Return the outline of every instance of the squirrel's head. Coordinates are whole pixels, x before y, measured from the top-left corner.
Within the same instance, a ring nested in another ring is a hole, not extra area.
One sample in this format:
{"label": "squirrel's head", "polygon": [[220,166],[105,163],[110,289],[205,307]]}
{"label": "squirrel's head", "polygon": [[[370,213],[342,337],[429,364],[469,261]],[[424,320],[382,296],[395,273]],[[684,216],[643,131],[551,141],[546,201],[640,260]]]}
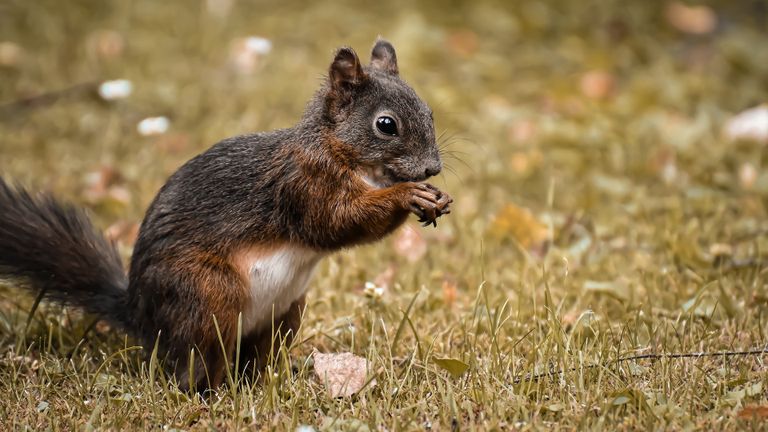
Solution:
{"label": "squirrel's head", "polygon": [[339,143],[352,151],[355,165],[364,173],[364,178],[371,186],[384,187],[399,182],[424,180],[439,173],[442,167],[439,150],[436,143],[431,109],[399,75],[395,49],[389,42],[379,39],[372,49],[370,65],[362,65],[355,51],[347,47],[338,50],[330,67],[324,109],[334,137]]}

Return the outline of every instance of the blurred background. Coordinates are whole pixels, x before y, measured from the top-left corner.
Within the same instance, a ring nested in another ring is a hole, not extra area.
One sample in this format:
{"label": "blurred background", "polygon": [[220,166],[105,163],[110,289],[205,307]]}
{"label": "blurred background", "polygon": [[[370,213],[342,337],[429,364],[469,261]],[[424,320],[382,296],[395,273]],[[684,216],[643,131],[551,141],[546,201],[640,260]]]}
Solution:
{"label": "blurred background", "polygon": [[[88,207],[127,257],[144,210],[167,177],[185,161],[221,139],[236,134],[291,126],[300,116],[306,102],[323,81],[335,48],[350,44],[367,60],[370,47],[379,34],[396,46],[402,75],[433,108],[448,167],[436,183],[456,197],[456,210],[436,231],[405,230],[390,248],[362,250],[377,258],[360,260],[348,254],[347,278],[338,284],[359,286],[366,280],[392,281],[392,266],[403,260],[409,273],[448,283],[448,289],[473,291],[482,279],[500,284],[502,297],[530,298],[537,290],[521,287],[524,270],[543,263],[577,277],[563,283],[561,296],[576,299],[588,289],[608,291],[623,299],[644,292],[623,279],[625,271],[661,272],[670,265],[709,265],[720,256],[752,256],[756,246],[737,239],[764,238],[768,173],[764,168],[768,138],[768,13],[765,1],[690,3],[685,2],[567,1],[454,1],[326,2],[209,0],[191,1],[74,1],[70,2],[4,0],[0,7],[0,171],[3,175]],[[449,258],[458,268],[434,270]],[[695,287],[674,295],[685,299]],[[324,274],[336,275],[332,261]],[[426,254],[429,265],[418,265]]]}

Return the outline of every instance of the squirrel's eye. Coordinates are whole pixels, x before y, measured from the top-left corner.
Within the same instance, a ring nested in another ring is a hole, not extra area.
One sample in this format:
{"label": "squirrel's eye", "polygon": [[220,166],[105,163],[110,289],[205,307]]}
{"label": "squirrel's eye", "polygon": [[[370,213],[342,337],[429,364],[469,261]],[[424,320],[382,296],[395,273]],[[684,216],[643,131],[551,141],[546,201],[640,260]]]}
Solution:
{"label": "squirrel's eye", "polygon": [[376,126],[379,131],[385,135],[396,136],[398,135],[397,127],[396,123],[394,119],[388,116],[381,116],[376,119]]}

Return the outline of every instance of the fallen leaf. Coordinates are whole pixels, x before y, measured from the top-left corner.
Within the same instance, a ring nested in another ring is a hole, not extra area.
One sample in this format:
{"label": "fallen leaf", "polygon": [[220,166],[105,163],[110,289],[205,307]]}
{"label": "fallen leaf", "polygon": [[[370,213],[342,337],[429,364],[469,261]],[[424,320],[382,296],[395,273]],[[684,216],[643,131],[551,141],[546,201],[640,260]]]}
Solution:
{"label": "fallen leaf", "polygon": [[534,150],[530,151],[521,151],[513,153],[510,159],[510,167],[515,174],[522,176],[526,176],[536,171],[543,158],[541,152]]}
{"label": "fallen leaf", "polygon": [[394,239],[394,249],[396,253],[411,262],[415,262],[422,258],[427,253],[427,244],[420,232],[410,225],[405,225],[399,232]]}
{"label": "fallen leaf", "polygon": [[454,378],[458,378],[462,376],[469,369],[469,365],[457,359],[449,358],[443,358],[433,357],[433,362],[439,366],[443,369],[449,372]]}
{"label": "fallen leaf", "polygon": [[612,404],[612,405],[617,406],[623,405],[629,403],[631,400],[631,398],[625,395],[620,395],[613,399]]}
{"label": "fallen leaf", "polygon": [[768,104],[763,104],[734,115],[726,124],[724,133],[727,138],[731,140],[751,140],[768,145]]}
{"label": "fallen leaf", "polygon": [[14,43],[6,41],[2,41],[4,42],[0,42],[0,66],[10,67],[18,65],[21,59],[23,52],[20,46]]}
{"label": "fallen leaf", "polygon": [[49,403],[46,401],[41,401],[37,406],[37,408],[36,408],[38,412],[43,412],[47,410],[49,406]]}
{"label": "fallen leaf", "polygon": [[522,247],[537,256],[543,256],[547,249],[551,239],[548,227],[543,223],[537,220],[529,210],[517,206],[513,204],[507,204],[495,217],[490,226],[490,233],[499,238],[510,237],[517,241]]}
{"label": "fallen leaf", "polygon": [[538,133],[538,128],[536,123],[529,119],[524,119],[512,122],[508,129],[508,139],[512,142],[518,144],[528,143],[536,137]]}
{"label": "fallen leaf", "polygon": [[88,36],[87,46],[91,52],[104,59],[113,59],[121,56],[124,51],[125,44],[124,39],[120,33],[112,30],[99,30]]}
{"label": "fallen leaf", "polygon": [[107,195],[110,199],[117,203],[125,206],[129,204],[131,200],[132,195],[130,191],[124,186],[117,185],[109,188]]}
{"label": "fallen leaf", "polygon": [[268,39],[257,36],[252,36],[233,40],[231,44],[229,61],[234,70],[239,73],[244,75],[253,73],[260,65],[262,58],[271,52],[272,48],[272,42]]}
{"label": "fallen leaf", "polygon": [[559,412],[565,409],[565,405],[560,403],[555,403],[546,406],[546,409],[551,412]]}
{"label": "fallen leaf", "polygon": [[[362,389],[366,382],[366,377],[368,369],[367,359],[348,353],[337,353],[325,354],[316,352],[313,354],[314,364],[314,370],[316,375],[324,384],[329,394],[332,398],[352,396]],[[373,380],[370,385],[375,385],[375,380]]]}
{"label": "fallen leaf", "polygon": [[99,203],[105,199],[113,186],[122,181],[122,177],[120,173],[114,166],[108,165],[103,165],[97,169],[86,174],[84,179],[85,187],[83,193],[84,199],[90,203]]}
{"label": "fallen leaf", "polygon": [[580,87],[582,94],[589,98],[599,100],[605,99],[614,93],[615,85],[615,78],[611,73],[600,70],[586,72],[580,79]]}
{"label": "fallen leaf", "polygon": [[739,418],[746,419],[758,418],[763,419],[768,418],[768,405],[763,405],[759,406],[749,406],[745,407],[737,414]]}
{"label": "fallen leaf", "polygon": [[469,56],[475,52],[479,45],[477,34],[470,30],[460,30],[454,32],[449,35],[446,41],[447,45],[454,53],[465,57]]}
{"label": "fallen leaf", "polygon": [[739,170],[739,178],[741,185],[744,189],[752,189],[757,181],[758,175],[755,165],[749,162],[745,162],[747,163],[742,164]]}
{"label": "fallen leaf", "polygon": [[108,187],[121,180],[121,175],[115,167],[111,165],[103,165],[96,170],[86,174],[85,182],[88,187],[105,190]]}
{"label": "fallen leaf", "polygon": [[680,2],[675,1],[668,4],[665,11],[665,17],[668,23],[678,30],[685,33],[697,35],[701,35],[710,33],[716,28],[717,22],[717,15],[710,7],[701,5],[697,6],[690,6]]}
{"label": "fallen leaf", "polygon": [[444,301],[449,307],[453,306],[457,298],[458,293],[456,280],[454,278],[445,276],[443,279],[442,286],[443,297]]}

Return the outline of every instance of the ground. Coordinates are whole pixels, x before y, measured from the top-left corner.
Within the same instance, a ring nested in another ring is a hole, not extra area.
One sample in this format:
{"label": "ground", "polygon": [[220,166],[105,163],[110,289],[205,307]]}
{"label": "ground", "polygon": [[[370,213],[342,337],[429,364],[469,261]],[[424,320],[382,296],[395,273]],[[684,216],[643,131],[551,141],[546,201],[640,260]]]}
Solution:
{"label": "ground", "polygon": [[[27,320],[35,298],[7,282],[0,289],[0,419],[4,430],[47,429],[294,430],[303,425],[329,430],[644,429],[762,429],[768,416],[768,375],[765,354],[622,360],[637,355],[764,350],[768,304],[768,159],[765,136],[744,137],[732,123],[737,114],[768,102],[768,17],[765,1],[707,3],[589,1],[363,2],[169,1],[10,1],[0,6],[0,175],[88,208],[97,224],[118,242],[127,260],[137,225],[156,191],[177,166],[223,137],[292,125],[323,78],[336,46],[352,45],[364,58],[378,34],[390,39],[397,49],[401,73],[432,106],[447,167],[434,183],[454,196],[454,211],[433,228],[421,228],[414,220],[388,240],[325,258],[309,289],[308,307],[299,339],[259,386],[226,386],[209,400],[176,392],[151,362],[145,363],[135,343],[113,330],[73,310],[45,303]],[[367,385],[354,396],[334,399],[314,373],[312,352],[357,354],[368,359]],[[133,91],[127,98],[106,100],[95,92],[99,82],[129,79]],[[163,116],[170,122],[167,132],[157,120],[154,132],[136,129],[141,119]]]}

